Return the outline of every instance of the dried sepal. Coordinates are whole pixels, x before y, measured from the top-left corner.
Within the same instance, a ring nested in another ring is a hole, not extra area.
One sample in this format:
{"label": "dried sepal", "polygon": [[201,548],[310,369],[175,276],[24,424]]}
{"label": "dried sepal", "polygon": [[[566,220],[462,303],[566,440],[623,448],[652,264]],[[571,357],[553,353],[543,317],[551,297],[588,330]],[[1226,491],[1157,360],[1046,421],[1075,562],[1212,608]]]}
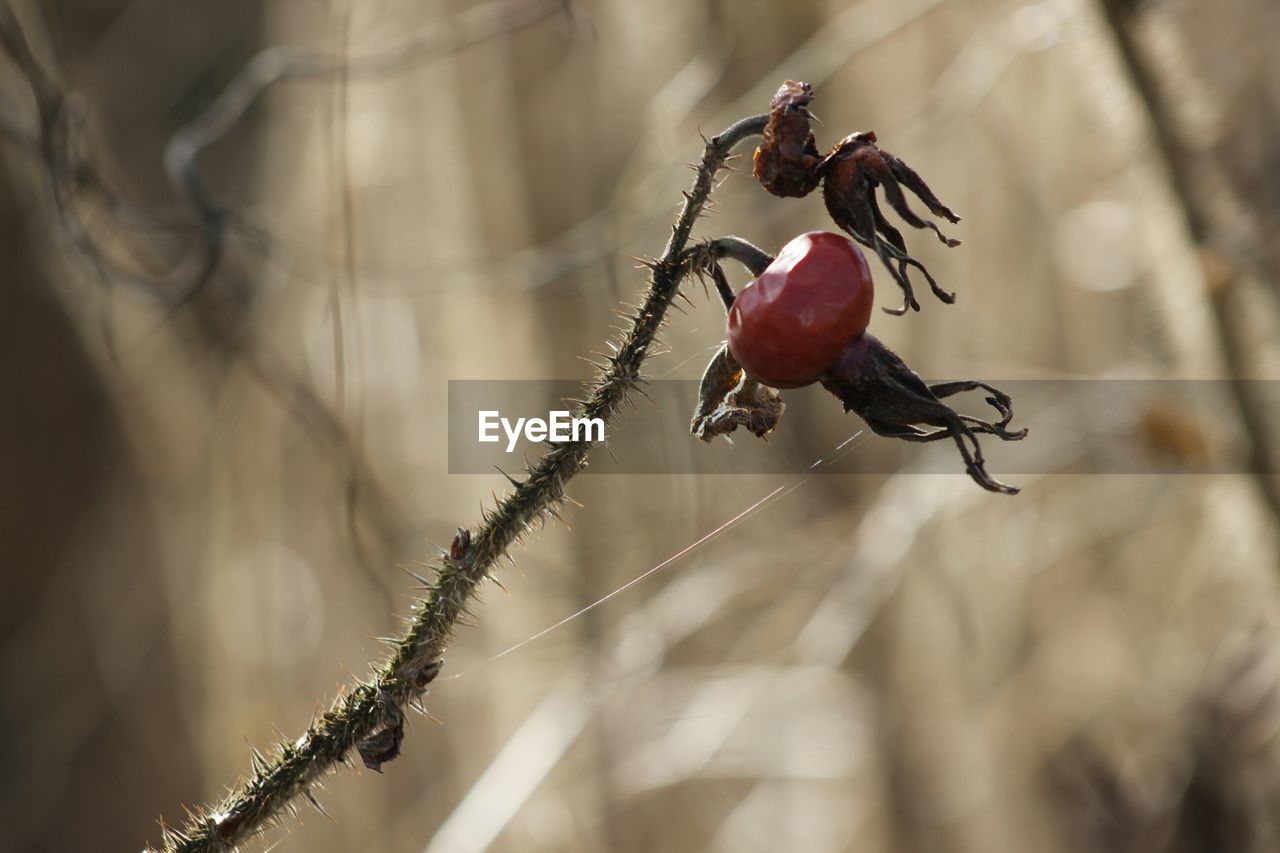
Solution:
{"label": "dried sepal", "polygon": [[[896,355],[871,335],[864,334],[849,345],[821,380],[822,385],[841,400],[846,411],[857,413],[874,433],[913,442],[928,442],[950,438],[954,440],[964,460],[967,472],[983,489],[1004,494],[1015,494],[1020,490],[996,480],[987,473],[977,434],[989,434],[1006,441],[1020,440],[1026,436],[1027,429],[1012,431],[1006,429],[1012,418],[1012,403],[1008,395],[983,382],[972,380],[927,384]],[[985,399],[1001,415],[998,421],[987,421],[958,412],[941,402],[941,398],[972,390],[983,390],[991,394]]]}
{"label": "dried sepal", "polygon": [[812,116],[807,107],[812,100],[812,88],[809,83],[787,80],[777,91],[770,103],[769,121],[763,132],[763,138],[753,157],[753,174],[765,189],[775,195],[785,197],[803,197],[817,188],[820,178],[817,167],[822,158],[810,128]]}
{"label": "dried sepal", "polygon": [[907,266],[914,266],[924,274],[936,296],[947,304],[954,302],[954,295],[940,288],[924,266],[909,255],[902,233],[884,217],[875,194],[877,188],[881,189],[888,204],[902,219],[915,228],[933,230],[941,242],[951,248],[960,242],[945,235],[935,223],[920,216],[911,208],[903,191],[904,186],[920,198],[933,214],[956,224],[960,218],[942,203],[918,174],[897,157],[877,147],[874,132],[861,132],[849,135],[834,146],[817,168],[822,178],[824,201],[834,222],[853,237],[876,252],[904,293],[904,305],[898,309],[885,309],[896,314],[919,309],[907,271]]}
{"label": "dried sepal", "polygon": [[824,156],[819,154],[810,124],[813,117],[808,108],[814,97],[811,85],[788,79],[771,99],[769,120],[754,158],[754,176],[769,193],[786,197],[804,197],[822,184],[825,203],[834,222],[852,237],[875,252],[904,293],[902,307],[884,309],[893,315],[920,309],[907,269],[914,267],[924,275],[935,295],[946,304],[954,301],[954,294],[941,289],[925,267],[909,254],[902,233],[883,216],[876,193],[880,188],[888,205],[912,227],[933,230],[947,247],[960,244],[943,233],[935,223],[918,215],[908,203],[904,188],[917,196],[933,214],[955,224],[960,219],[936,195],[919,174],[898,157],[877,147],[873,131],[848,134]]}
{"label": "dried sepal", "polygon": [[724,343],[710,361],[700,383],[698,404],[691,422],[691,433],[707,443],[718,436],[733,433],[740,425],[761,439],[775,428],[785,408],[778,391],[751,378],[734,359]]}

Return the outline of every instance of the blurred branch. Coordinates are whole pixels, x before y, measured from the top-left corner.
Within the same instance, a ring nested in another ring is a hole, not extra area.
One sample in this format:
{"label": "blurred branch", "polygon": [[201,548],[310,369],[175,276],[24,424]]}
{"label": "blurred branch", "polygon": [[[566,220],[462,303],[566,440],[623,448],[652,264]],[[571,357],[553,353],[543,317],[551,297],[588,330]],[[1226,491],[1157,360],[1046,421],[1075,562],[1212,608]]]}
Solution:
{"label": "blurred branch", "polygon": [[[1249,466],[1274,522],[1280,523],[1280,479],[1268,473],[1274,470],[1271,451],[1272,437],[1265,405],[1252,391],[1253,383],[1241,381],[1250,378],[1250,348],[1247,341],[1247,329],[1238,316],[1244,273],[1261,273],[1250,251],[1239,248],[1251,241],[1251,235],[1238,232],[1253,230],[1242,199],[1234,198],[1224,174],[1214,167],[1212,152],[1186,132],[1178,118],[1178,103],[1167,95],[1162,80],[1145,52],[1137,29],[1144,11],[1132,0],[1099,0],[1129,78],[1147,111],[1153,137],[1164,164],[1190,236],[1204,266],[1205,287],[1229,378],[1235,380],[1228,383],[1249,443]],[[1193,73],[1184,67],[1181,74]]]}
{"label": "blurred branch", "polygon": [[78,147],[84,115],[82,106],[38,60],[10,0],[0,0],[0,49],[17,65],[35,100],[39,120],[34,135],[6,113],[0,119],[0,135],[33,151],[44,163],[59,221],[75,247],[106,281],[121,281],[143,288],[167,307],[182,304],[213,278],[226,249],[228,225],[237,217],[217,203],[199,177],[198,157],[233,128],[262,93],[276,82],[330,77],[338,72],[370,77],[422,64],[540,22],[559,12],[571,13],[570,0],[494,0],[407,36],[391,48],[356,57],[345,57],[341,50],[285,47],[268,48],[251,60],[204,113],[176,132],[165,148],[165,168],[174,187],[196,215],[184,225],[198,229],[200,242],[161,275],[138,273],[113,260],[87,228],[75,205],[81,191],[100,196],[112,209],[128,206],[102,177],[102,173]]}
{"label": "blurred branch", "polygon": [[[150,225],[147,213],[110,189],[93,162],[86,157],[77,142],[83,108],[37,60],[27,36],[10,3],[0,1],[0,48],[20,69],[35,99],[39,125],[34,135],[18,133],[16,139],[28,136],[45,170],[58,220],[73,244],[105,282],[132,281],[167,307],[176,303],[172,283],[161,285],[116,265],[84,226],[76,207],[80,191],[93,191],[118,218],[136,217]],[[356,496],[362,496],[375,508],[368,516],[385,541],[395,527],[389,503],[344,426],[309,385],[293,377],[290,372],[250,353],[239,353],[247,373],[302,424],[322,447],[332,450],[339,459],[348,494],[348,527],[359,552],[358,526],[354,522]],[[230,351],[238,337],[228,318],[238,316],[242,293],[250,287],[246,280],[228,280],[222,305],[204,305],[190,315],[200,342],[214,352]],[[218,229],[201,256],[199,281],[212,275],[222,244],[221,215],[217,214]],[[379,578],[368,570],[365,559],[357,563],[377,584]]]}
{"label": "blurred branch", "polygon": [[4,136],[33,151],[43,163],[56,215],[63,230],[76,248],[100,274],[114,273],[118,278],[133,279],[122,270],[115,267],[91,237],[75,207],[75,199],[78,188],[87,188],[103,193],[105,186],[99,175],[79,157],[75,146],[78,126],[83,119],[81,105],[62,89],[56,78],[41,65],[31,47],[25,31],[10,2],[0,2],[0,49],[16,66],[31,91],[37,111],[37,126],[29,130],[8,116],[4,122]]}
{"label": "blurred branch", "polygon": [[[234,125],[263,90],[277,80],[342,75],[338,91],[344,92],[348,66],[363,74],[385,73],[434,59],[541,20],[566,7],[567,0],[497,0],[408,35],[390,48],[347,60],[341,37],[333,50],[275,47],[258,55],[204,115],[178,132],[170,146],[187,151],[178,158],[199,190],[194,219],[184,206],[175,217],[160,218],[112,186],[106,176],[110,171],[87,142],[86,108],[75,92],[67,90],[56,66],[36,56],[38,16],[20,18],[10,0],[0,0],[0,57],[12,61],[31,93],[37,117],[27,127],[14,103],[0,100],[0,135],[34,156],[42,168],[60,230],[105,286],[123,282],[138,289],[167,311],[184,304],[220,271],[235,269],[228,252],[233,235],[249,236],[237,212],[215,206],[197,180],[196,157]],[[368,568],[376,561],[365,546],[357,519],[357,503],[369,505],[364,513],[383,542],[393,541],[400,524],[360,451],[358,424],[354,437],[344,424],[343,364],[337,364],[339,390],[336,415],[312,386],[272,359],[246,350],[240,326],[257,287],[246,275],[222,275],[218,287],[205,289],[206,299],[189,313],[194,342],[204,351],[236,356],[247,371],[323,448],[333,452],[346,485],[346,524],[359,566],[376,587],[387,588],[380,575]],[[349,187],[343,198],[345,274],[353,281]],[[95,218],[112,224],[110,234],[88,226]],[[143,235],[141,243],[119,240],[130,235]],[[333,317],[342,317],[340,299],[333,307]],[[156,261],[177,254],[173,265]]]}
{"label": "blurred branch", "polygon": [[[260,53],[246,65],[205,112],[174,134],[165,149],[165,168],[175,189],[192,205],[204,225],[206,243],[215,254],[222,237],[223,212],[200,179],[197,160],[202,152],[225,136],[265,90],[277,82],[322,78],[341,72],[345,78],[381,74],[424,63],[539,22],[558,12],[571,12],[568,0],[495,0],[409,36],[391,48],[354,58],[311,48],[273,47]],[[199,278],[191,282],[190,291],[197,289],[204,281]]]}
{"label": "blurred branch", "polygon": [[6,98],[0,98],[0,139],[5,139],[23,149],[34,150],[40,144],[36,132],[17,117],[19,110],[16,105]]}
{"label": "blurred branch", "polygon": [[[342,696],[298,739],[280,744],[271,760],[255,753],[255,772],[214,810],[197,809],[182,830],[165,828],[164,849],[168,853],[231,850],[293,808],[296,797],[312,798],[310,786],[357,747],[367,765],[375,768],[397,756],[403,733],[403,707],[421,708],[421,696],[440,668],[440,657],[481,584],[531,525],[557,515],[567,481],[585,467],[595,442],[584,439],[557,444],[540,459],[493,510],[487,513],[474,533],[460,529],[448,553],[442,556],[435,581],[422,581],[426,595],[405,634],[391,642],[395,650],[370,683],[361,684]],[[616,345],[574,417],[598,418],[608,423],[642,381],[640,372],[684,277],[691,271],[680,261],[696,221],[709,200],[715,178],[737,143],[762,132],[768,116],[744,118],[707,142],[693,186],[688,192],[661,258],[654,260],[648,293],[634,315],[632,327]]]}

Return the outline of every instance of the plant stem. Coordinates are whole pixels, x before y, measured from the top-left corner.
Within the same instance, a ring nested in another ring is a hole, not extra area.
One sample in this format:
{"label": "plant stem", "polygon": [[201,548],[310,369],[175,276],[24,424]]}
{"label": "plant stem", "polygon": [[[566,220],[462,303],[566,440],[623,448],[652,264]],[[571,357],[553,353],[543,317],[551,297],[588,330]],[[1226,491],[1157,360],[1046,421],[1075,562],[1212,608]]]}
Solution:
{"label": "plant stem", "polygon": [[733,236],[727,236],[710,239],[706,245],[706,251],[713,259],[732,258],[748,269],[754,276],[759,277],[773,261],[774,257],[746,240]]}
{"label": "plant stem", "polygon": [[[565,483],[586,466],[594,441],[581,440],[555,444],[493,510],[486,513],[474,534],[461,531],[419,604],[419,611],[372,682],[358,685],[344,694],[297,740],[280,744],[271,759],[255,753],[254,773],[216,808],[196,810],[182,830],[165,829],[163,850],[167,853],[189,853],[231,850],[293,809],[299,796],[311,797],[310,785],[346,758],[352,747],[379,731],[397,725],[399,710],[419,701],[458,622],[478,588],[521,535],[563,502]],[[608,423],[641,380],[641,367],[689,268],[681,261],[695,223],[712,191],[714,179],[736,144],[763,131],[768,116],[760,115],[741,120],[707,142],[692,185],[661,257],[653,263],[649,288],[629,330],[617,345],[574,416],[601,419]]]}

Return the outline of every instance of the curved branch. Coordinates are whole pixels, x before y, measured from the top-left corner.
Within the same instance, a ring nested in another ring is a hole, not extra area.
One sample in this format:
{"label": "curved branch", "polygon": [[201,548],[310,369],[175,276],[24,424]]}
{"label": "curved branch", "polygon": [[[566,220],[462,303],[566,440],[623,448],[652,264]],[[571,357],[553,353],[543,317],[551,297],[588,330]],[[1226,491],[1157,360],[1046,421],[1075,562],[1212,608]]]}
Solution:
{"label": "curved branch", "polygon": [[734,236],[725,236],[708,240],[686,249],[681,257],[682,268],[702,276],[710,276],[727,312],[735,300],[736,296],[719,262],[728,257],[737,261],[756,277],[760,276],[775,258],[744,239]]}
{"label": "curved branch", "polygon": [[[560,443],[547,452],[474,531],[460,530],[432,583],[424,583],[425,594],[413,621],[373,680],[347,691],[298,739],[281,743],[270,760],[255,753],[254,773],[216,808],[196,810],[183,829],[165,829],[165,853],[208,853],[231,850],[278,819],[299,796],[311,797],[310,786],[358,747],[370,767],[395,756],[402,736],[403,707],[416,705],[440,667],[440,657],[478,588],[521,535],[533,524],[558,511],[567,481],[586,466],[594,441],[582,440]],[[741,120],[707,142],[692,189],[685,194],[685,201],[662,256],[650,264],[652,274],[648,290],[627,331],[574,417],[600,418],[608,422],[641,381],[640,371],[684,276],[691,270],[681,261],[693,228],[711,192],[714,179],[737,143],[761,133],[768,117],[761,115]]]}
{"label": "curved branch", "polygon": [[349,58],[325,50],[277,46],[259,52],[224,89],[208,110],[178,130],[165,147],[164,164],[171,184],[196,211],[204,235],[203,260],[194,274],[188,276],[177,301],[185,301],[208,280],[220,259],[224,237],[226,214],[205,186],[199,174],[198,161],[202,152],[223,138],[239,122],[262,93],[277,82],[322,78],[341,72],[350,76],[381,74],[421,64],[542,21],[558,13],[571,12],[568,0],[495,0],[468,10],[444,23],[410,35],[388,49]]}
{"label": "curved branch", "polygon": [[707,242],[707,253],[714,258],[733,258],[749,270],[754,276],[759,277],[774,260],[773,256],[748,241],[735,236],[727,236],[712,239]]}
{"label": "curved branch", "polygon": [[11,118],[6,104],[0,104],[0,138],[24,147],[43,160],[58,221],[76,249],[104,280],[123,282],[147,292],[168,308],[180,307],[209,282],[221,266],[237,216],[218,202],[199,177],[199,156],[226,135],[239,122],[264,91],[277,82],[328,77],[338,72],[371,76],[421,64],[538,23],[558,13],[572,14],[571,0],[491,0],[405,37],[387,49],[347,58],[339,50],[277,46],[261,51],[236,75],[206,111],[179,129],[168,141],[163,158],[167,176],[189,211],[182,224],[195,229],[195,242],[164,271],[154,275],[132,270],[105,251],[76,207],[78,191],[93,191],[113,207],[134,205],[111,188],[99,168],[75,146],[85,118],[76,95],[63,90],[56,74],[46,69],[36,57],[22,25],[7,0],[0,0],[0,56],[8,56],[17,66],[33,96],[38,116],[38,126],[28,129]]}

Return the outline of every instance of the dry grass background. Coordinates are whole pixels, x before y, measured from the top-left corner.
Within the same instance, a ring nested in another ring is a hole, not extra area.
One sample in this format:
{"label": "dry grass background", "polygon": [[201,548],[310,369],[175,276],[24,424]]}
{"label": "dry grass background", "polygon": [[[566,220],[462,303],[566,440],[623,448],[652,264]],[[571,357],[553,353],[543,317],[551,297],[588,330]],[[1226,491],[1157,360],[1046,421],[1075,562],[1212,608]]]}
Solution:
{"label": "dry grass background", "polygon": [[[372,637],[396,632],[413,582],[395,570],[474,521],[502,477],[448,475],[445,401],[448,379],[577,378],[644,277],[629,257],[659,250],[704,132],[761,109],[786,76],[816,83],[821,141],[871,127],[965,217],[954,252],[915,236],[923,258],[960,300],[904,319],[876,317],[874,330],[924,375],[1000,379],[1272,377],[1275,371],[1275,273],[1280,270],[1280,15],[1269,0],[1148,2],[1129,21],[1161,101],[1136,91],[1101,6],[1084,0],[584,1],[575,10],[432,61],[373,76],[329,77],[274,86],[203,162],[209,187],[243,216],[223,267],[193,304],[169,313],[136,288],[103,282],[56,227],[37,158],[11,139],[0,150],[0,822],[9,850],[135,849],[158,838],[155,818],[181,819],[181,804],[215,799],[250,763],[248,746],[299,733],[324,702],[383,653]],[[817,477],[644,583],[505,658],[488,659],[645,571],[791,478],[609,475],[607,453],[569,491],[584,506],[533,539],[461,634],[428,705],[443,727],[418,718],[386,775],[341,772],[321,798],[334,820],[305,809],[280,850],[1262,851],[1280,849],[1280,590],[1270,474],[1109,474],[1114,448],[1224,468],[1272,451],[1266,423],[1248,429],[1229,394],[1208,416],[1141,399],[1122,413],[1043,405],[1051,442],[1013,500],[985,494],[964,477],[902,471],[892,476]],[[364,55],[464,11],[465,2],[14,2],[40,54],[86,105],[84,147],[147,210],[172,209],[162,147],[264,45],[328,43]],[[735,233],[768,247],[825,223],[819,200],[773,200],[740,173],[725,181],[703,234]],[[673,318],[652,374],[695,379],[721,333],[719,309],[692,293],[697,309]],[[172,256],[175,240],[94,209],[89,228],[118,257]],[[857,428],[820,390],[791,394],[792,407],[825,411],[819,433],[777,438],[814,459]],[[0,106],[20,127],[33,124],[28,92],[13,64],[0,63]],[[1152,105],[1186,158],[1187,186],[1171,182]],[[669,435],[672,459],[701,450],[687,434]]]}

